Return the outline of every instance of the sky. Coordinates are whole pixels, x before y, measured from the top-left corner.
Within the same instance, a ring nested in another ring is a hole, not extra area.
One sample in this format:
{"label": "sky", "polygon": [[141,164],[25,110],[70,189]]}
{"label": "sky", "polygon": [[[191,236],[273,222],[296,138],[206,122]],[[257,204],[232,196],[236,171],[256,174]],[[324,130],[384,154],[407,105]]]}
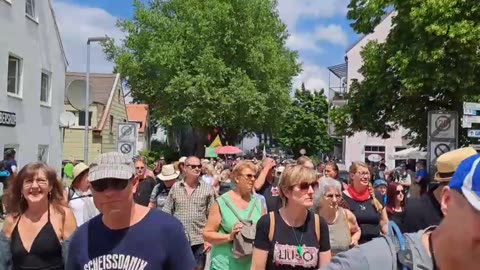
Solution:
{"label": "sky", "polygon": [[[278,10],[280,17],[287,26],[290,35],[286,46],[299,52],[299,60],[302,64],[302,72],[294,79],[293,86],[298,87],[304,82],[306,87],[312,90],[327,89],[329,77],[327,67],[343,63],[346,49],[358,40],[359,36],[352,30],[346,17],[348,0],[278,0]],[[86,72],[86,42],[89,37],[107,35],[120,41],[125,35],[115,26],[116,20],[132,18],[133,12],[132,0],[55,0],[53,3],[63,42],[69,63],[69,71]],[[91,71],[96,72],[112,72],[114,64],[107,61],[100,47],[94,43],[91,49]]]}

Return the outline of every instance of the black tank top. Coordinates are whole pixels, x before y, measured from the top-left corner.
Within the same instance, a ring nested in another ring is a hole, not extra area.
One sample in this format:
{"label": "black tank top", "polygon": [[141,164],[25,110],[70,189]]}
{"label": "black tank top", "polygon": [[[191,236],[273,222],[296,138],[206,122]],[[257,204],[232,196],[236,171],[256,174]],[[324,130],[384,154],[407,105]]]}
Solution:
{"label": "black tank top", "polygon": [[362,202],[356,201],[343,193],[343,198],[348,205],[350,209],[355,216],[357,220],[357,222],[361,229],[361,236],[359,242],[361,244],[369,241],[376,237],[380,236],[380,214],[376,210],[372,203],[372,198]]}
{"label": "black tank top", "polygon": [[64,266],[62,254],[62,247],[50,219],[50,205],[48,208],[48,220],[33,241],[30,252],[25,249],[18,230],[18,226],[21,216],[18,220],[11,237],[11,246],[13,265],[13,270],[63,270]]}

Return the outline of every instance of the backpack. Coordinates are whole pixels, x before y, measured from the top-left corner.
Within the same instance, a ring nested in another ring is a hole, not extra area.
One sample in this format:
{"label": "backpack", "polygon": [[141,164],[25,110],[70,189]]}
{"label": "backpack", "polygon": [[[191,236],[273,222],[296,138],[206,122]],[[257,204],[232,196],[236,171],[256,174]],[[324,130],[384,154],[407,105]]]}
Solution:
{"label": "backpack", "polygon": [[234,206],[227,200],[222,197],[221,198],[226,205],[243,225],[243,226],[239,233],[236,234],[233,241],[232,254],[234,258],[239,259],[247,258],[251,258],[253,251],[253,244],[255,237],[256,229],[256,225],[252,223],[251,217],[257,205],[258,198],[254,198],[254,205],[249,212],[246,220],[241,218],[237,212]]}
{"label": "backpack", "polygon": [[407,270],[411,269],[406,265],[408,264],[407,260],[412,258],[412,251],[408,245],[405,237],[398,226],[394,221],[389,221],[389,232],[387,241],[390,245],[393,244],[396,252],[398,265],[397,269],[402,270]]}
{"label": "backpack", "polygon": [[[273,210],[272,212],[269,212],[270,223],[268,237],[269,241],[272,242],[273,240],[275,228],[275,218]],[[318,214],[314,214],[315,224],[315,232],[317,240],[317,242],[320,242],[320,219]]]}

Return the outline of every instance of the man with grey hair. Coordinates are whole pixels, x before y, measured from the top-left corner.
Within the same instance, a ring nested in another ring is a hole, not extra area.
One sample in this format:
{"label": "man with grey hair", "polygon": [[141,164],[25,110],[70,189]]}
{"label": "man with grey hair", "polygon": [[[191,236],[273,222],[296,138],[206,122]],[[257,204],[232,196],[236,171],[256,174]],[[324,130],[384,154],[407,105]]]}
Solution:
{"label": "man with grey hair", "polygon": [[191,270],[196,265],[182,225],[177,219],[165,213],[135,203],[133,198],[135,190],[135,169],[132,161],[128,156],[115,152],[101,154],[91,165],[88,178],[91,184],[94,203],[101,213],[79,227],[74,235],[70,244],[67,262],[65,269],[73,270],[96,269],[127,269],[166,270],[170,269]]}
{"label": "man with grey hair", "polygon": [[355,215],[349,210],[341,207],[340,202],[342,201],[341,184],[339,181],[328,177],[322,177],[319,182],[319,186],[314,196],[314,211],[326,220],[329,228],[330,236],[330,243],[332,255],[348,250],[352,246],[358,245],[361,234],[361,230],[357,223]]}

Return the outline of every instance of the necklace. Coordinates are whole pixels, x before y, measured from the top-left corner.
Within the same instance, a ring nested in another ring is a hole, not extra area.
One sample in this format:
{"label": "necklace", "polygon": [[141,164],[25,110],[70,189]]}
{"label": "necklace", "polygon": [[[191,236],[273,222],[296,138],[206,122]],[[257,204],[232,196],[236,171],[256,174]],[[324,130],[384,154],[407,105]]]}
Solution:
{"label": "necklace", "polygon": [[297,252],[301,257],[303,254],[303,246],[301,244],[303,239],[304,231],[303,229],[304,225],[302,227],[302,231],[300,239],[300,242],[298,239],[295,232],[294,228],[291,226],[292,231],[294,235],[295,239],[297,243]]}

